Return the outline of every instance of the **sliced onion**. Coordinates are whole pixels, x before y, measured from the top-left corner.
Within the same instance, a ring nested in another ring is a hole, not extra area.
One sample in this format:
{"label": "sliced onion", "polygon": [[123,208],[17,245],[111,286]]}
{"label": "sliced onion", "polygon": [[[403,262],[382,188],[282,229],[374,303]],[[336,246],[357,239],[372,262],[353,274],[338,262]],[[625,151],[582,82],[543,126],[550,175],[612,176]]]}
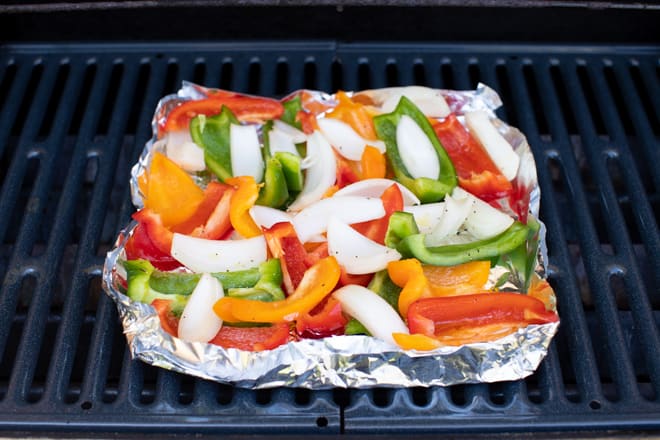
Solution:
{"label": "sliced onion", "polygon": [[185,170],[191,172],[203,171],[206,167],[204,157],[204,149],[193,142],[189,130],[182,130],[180,131],[173,131],[166,133],[162,140],[165,144],[165,152],[168,158],[176,163]]}
{"label": "sliced onion", "polygon": [[378,140],[368,140],[363,138],[348,124],[342,121],[331,118],[324,118],[317,121],[322,133],[330,143],[344,157],[350,160],[357,161],[361,159],[364,149],[368,144],[378,149],[381,153],[385,153],[385,146],[383,142]]}
{"label": "sliced onion", "polygon": [[429,234],[436,228],[440,221],[444,212],[445,206],[445,202],[436,202],[438,203],[433,203],[411,206],[405,206],[404,211],[412,214],[419,229],[419,232],[423,234]]}
{"label": "sliced onion", "polygon": [[453,192],[454,196],[468,198],[473,202],[465,222],[465,226],[470,233],[477,239],[486,239],[500,234],[510,227],[514,221],[512,217],[502,212],[480,199],[460,188],[455,188]]}
{"label": "sliced onion", "polygon": [[488,115],[485,111],[465,112],[465,121],[471,133],[485,149],[497,167],[508,180],[513,180],[516,176],[519,167],[520,159],[508,141],[503,137],[492,123]]}
{"label": "sliced onion", "polygon": [[426,235],[425,242],[428,246],[435,246],[443,244],[443,239],[451,235],[456,234],[465,221],[469,213],[472,206],[472,201],[468,198],[457,198],[447,195],[444,200],[444,211],[438,223],[430,234]]}
{"label": "sliced onion", "polygon": [[296,144],[297,144],[307,141],[307,135],[302,131],[293,126],[286,123],[277,119],[273,121],[273,128],[285,134]]}
{"label": "sliced onion", "polygon": [[339,220],[333,216],[328,223],[327,235],[328,243],[328,253],[336,258],[338,262],[345,270],[348,274],[366,274],[376,272],[385,269],[389,262],[401,259],[401,254],[394,249],[382,245],[364,236],[347,224]]}
{"label": "sliced onion", "polygon": [[380,108],[385,114],[394,111],[402,96],[405,96],[413,102],[425,115],[440,118],[448,116],[451,112],[447,103],[439,90],[418,86],[410,86],[406,87],[399,87],[382,89],[380,95],[381,103]]}
{"label": "sliced onion", "polygon": [[332,197],[343,196],[353,196],[376,197],[380,197],[385,190],[393,184],[397,184],[402,193],[404,205],[420,205],[420,200],[408,188],[393,180],[382,178],[375,178],[371,179],[365,179],[346,186],[337,191]]}
{"label": "sliced onion", "polygon": [[354,196],[338,197],[334,196],[329,198],[323,199],[310,205],[301,211],[294,217],[292,222],[300,240],[304,243],[308,241],[313,237],[326,231],[330,217],[335,216],[342,221],[349,224],[371,220],[383,217],[386,214],[381,200],[377,198],[371,198]]}
{"label": "sliced onion", "polygon": [[223,322],[213,311],[213,304],[225,295],[220,281],[208,273],[203,273],[196,286],[191,294],[179,320],[178,329],[178,337],[189,342],[208,342],[216,335],[222,326]]}
{"label": "sliced onion", "polygon": [[269,139],[269,148],[271,155],[273,155],[278,152],[286,152],[291,153],[297,156],[301,156],[300,155],[291,137],[281,131],[277,129],[273,129],[268,133]]}
{"label": "sliced onion", "polygon": [[320,132],[316,131],[308,137],[307,148],[307,156],[305,160],[309,157],[312,163],[306,170],[305,175],[305,179],[302,191],[288,209],[290,211],[297,211],[302,209],[314,202],[320,200],[330,187],[335,183],[336,177],[336,159],[332,148]]}
{"label": "sliced onion", "polygon": [[251,217],[258,226],[268,228],[272,227],[274,224],[282,222],[291,222],[292,218],[290,215],[283,211],[270,207],[258,205],[254,205],[249,211]]}
{"label": "sliced onion", "polygon": [[255,267],[266,260],[267,256],[266,242],[263,235],[248,239],[236,240],[211,240],[188,236],[174,232],[171,251],[173,257],[195,273],[210,272],[235,271]]}
{"label": "sliced onion", "polygon": [[253,176],[258,183],[262,180],[264,171],[264,165],[257,130],[255,125],[241,125],[231,124],[230,129],[230,149],[232,172],[233,176]]}
{"label": "sliced onion", "polygon": [[399,154],[404,165],[409,174],[414,178],[419,178],[424,177],[436,180],[439,176],[440,172],[440,163],[436,151],[428,137],[412,118],[404,114],[400,119],[396,129],[396,138]]}
{"label": "sliced onion", "polygon": [[340,303],[343,311],[358,320],[374,337],[390,343],[396,345],[391,333],[402,333],[409,334],[409,330],[397,312],[379,295],[364,287],[356,285],[347,285],[334,292],[333,295]]}

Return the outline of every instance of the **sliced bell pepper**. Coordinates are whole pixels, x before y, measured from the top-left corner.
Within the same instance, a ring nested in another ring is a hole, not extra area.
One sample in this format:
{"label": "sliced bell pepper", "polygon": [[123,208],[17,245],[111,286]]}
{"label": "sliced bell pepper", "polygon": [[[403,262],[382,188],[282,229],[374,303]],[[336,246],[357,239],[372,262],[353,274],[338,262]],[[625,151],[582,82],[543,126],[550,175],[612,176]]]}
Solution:
{"label": "sliced bell pepper", "polygon": [[182,168],[161,153],[155,151],[148,172],[146,197],[144,201],[144,207],[150,209],[160,215],[163,225],[167,227],[181,223],[193,215],[204,198],[204,192]]}
{"label": "sliced bell pepper", "polygon": [[399,294],[397,305],[397,309],[402,316],[407,316],[410,305],[421,298],[427,298],[433,295],[427,279],[424,275],[421,263],[416,259],[412,258],[388,263],[387,271],[389,276],[393,283],[402,288]]}
{"label": "sliced bell pepper", "polygon": [[294,97],[287,99],[282,102],[283,110],[283,114],[279,117],[282,121],[299,129],[303,126],[297,118],[298,113],[303,110],[302,107],[302,100],[300,94],[299,94]]}
{"label": "sliced bell pepper", "polygon": [[354,274],[348,274],[344,268],[342,267],[339,283],[342,286],[351,285],[359,285],[365,287],[369,284],[373,277],[373,274],[362,274],[358,275]]}
{"label": "sliced bell pepper", "polygon": [[367,144],[363,152],[360,163],[360,176],[362,180],[376,178],[384,178],[386,174],[386,157],[376,148]]}
{"label": "sliced bell pepper", "polygon": [[373,140],[377,139],[376,133],[374,127],[373,117],[377,114],[376,111],[360,103],[354,102],[344,91],[339,91],[334,95],[339,104],[327,114],[327,117],[338,119],[348,124],[363,138],[369,140]]}
{"label": "sliced bell pepper", "polygon": [[209,343],[220,346],[224,348],[234,348],[247,351],[260,351],[273,349],[288,342],[291,338],[288,323],[280,323],[268,326],[248,327],[237,327],[224,325],[217,334]]}
{"label": "sliced bell pepper", "polygon": [[127,276],[127,296],[134,301],[150,304],[156,299],[164,299],[170,301],[170,309],[175,315],[179,316],[183,311],[188,299],[186,295],[161,293],[151,288],[149,284],[149,279],[156,268],[146,260],[131,260],[123,262],[123,265],[126,270]]}
{"label": "sliced bell pepper", "polygon": [[389,225],[390,219],[395,212],[403,210],[403,198],[399,185],[393,184],[383,192],[380,197],[386,214],[380,218],[364,222],[353,224],[352,227],[366,237],[380,244],[384,244]]}
{"label": "sliced bell pepper", "polygon": [[224,182],[233,176],[231,160],[230,132],[231,125],[240,123],[229,108],[223,106],[219,114],[208,117],[203,114],[197,116],[190,120],[190,131],[193,141],[204,149],[204,158],[206,165],[220,180]]}
{"label": "sliced bell pepper", "polygon": [[453,266],[440,266],[422,265],[422,270],[429,283],[434,296],[449,296],[473,293],[482,289],[488,280],[490,269],[490,261],[473,261]]}
{"label": "sliced bell pepper", "polygon": [[264,183],[259,192],[259,195],[255,203],[259,205],[267,206],[277,208],[282,207],[289,198],[289,193],[286,179],[282,165],[277,158],[269,158],[266,163],[266,168],[264,176]]}
{"label": "sliced bell pepper", "polygon": [[147,260],[152,263],[155,267],[161,270],[172,270],[182,266],[181,263],[174,259],[169,252],[165,253],[160,251],[159,249],[148,236],[147,229],[144,225],[138,224],[127,241],[124,248],[128,260],[135,260],[142,259]]}
{"label": "sliced bell pepper", "polygon": [[[430,123],[423,113],[404,95],[393,112],[376,116],[373,120],[376,132],[379,138],[386,143],[386,152],[397,180],[412,191],[423,203],[435,202],[443,199],[446,194],[451,193],[457,182],[456,172],[449,157],[439,141]],[[429,139],[435,150],[440,164],[440,173],[437,179],[433,179],[425,177],[415,178],[410,176],[400,156],[396,140],[397,125],[403,115],[407,115],[419,126]]]}
{"label": "sliced bell pepper", "polygon": [[157,312],[162,329],[172,336],[177,337],[178,335],[178,327],[179,317],[172,312],[172,300],[166,299],[154,299],[151,303],[151,305]]}
{"label": "sliced bell pepper", "polygon": [[282,282],[282,273],[279,259],[274,258],[264,262],[259,265],[258,269],[260,276],[259,280],[254,286],[248,287],[227,288],[227,294],[231,297],[238,297],[250,299],[255,299],[255,296],[266,294],[266,298],[261,300],[274,301],[284,300],[285,296],[281,288]]}
{"label": "sliced bell pepper", "polygon": [[234,191],[231,186],[218,182],[213,181],[209,183],[204,191],[204,197],[194,214],[185,221],[169,228],[174,232],[210,239],[217,239],[223,236],[231,226],[229,219],[229,202]]}
{"label": "sliced bell pepper", "polygon": [[296,321],[296,331],[302,338],[322,338],[334,335],[339,335],[344,333],[344,329],[348,321],[342,312],[341,304],[336,299],[329,297],[322,306],[321,310],[316,313],[311,312],[300,315]]}
{"label": "sliced bell pepper", "polygon": [[268,247],[272,256],[280,259],[283,276],[283,281],[287,294],[292,295],[304,277],[304,274],[310,265],[308,265],[308,253],[298,238],[295,230],[292,224],[288,222],[280,222],[263,231]]}
{"label": "sliced bell pepper", "polygon": [[412,213],[398,211],[393,213],[390,217],[387,230],[385,235],[384,244],[389,247],[396,249],[401,241],[405,238],[412,235],[419,234],[419,229]]}
{"label": "sliced bell pepper", "polygon": [[528,235],[528,227],[516,221],[506,230],[500,234],[491,238],[469,243],[434,247],[427,247],[425,243],[425,236],[421,234],[410,235],[402,239],[396,249],[406,258],[414,257],[426,264],[441,266],[451,266],[470,261],[490,259],[514,250],[524,243]]}
{"label": "sliced bell pepper", "polygon": [[173,236],[173,234],[169,229],[165,227],[162,221],[161,216],[149,208],[144,208],[132,214],[132,218],[140,223],[145,230],[150,240],[162,254],[170,254]]}
{"label": "sliced bell pepper", "polygon": [[468,131],[458,120],[453,112],[441,122],[434,123],[433,128],[455,167],[458,178],[459,185],[476,196],[487,201],[506,196],[511,192],[512,188],[511,184],[498,169],[486,151],[471,135]]}
{"label": "sliced bell pepper", "polygon": [[291,192],[298,192],[302,190],[304,181],[301,164],[301,157],[289,152],[278,152],[273,156],[280,162],[288,190]]}
{"label": "sliced bell pepper", "polygon": [[402,289],[393,282],[390,278],[387,270],[383,270],[374,274],[372,279],[367,288],[380,296],[384,299],[396,310],[398,310],[398,300]]}
{"label": "sliced bell pepper", "polygon": [[225,182],[236,187],[236,191],[231,198],[230,209],[230,218],[231,224],[235,230],[245,238],[251,238],[261,234],[260,228],[256,225],[249,212],[250,208],[254,205],[258,198],[259,192],[259,186],[252,176],[240,176],[228,178]]}
{"label": "sliced bell pepper", "polygon": [[548,311],[543,303],[537,299],[523,294],[511,293],[488,293],[468,295],[419,299],[410,305],[407,315],[407,321],[411,333],[417,333],[432,337],[441,335],[449,330],[465,327],[476,327],[495,324],[503,324],[522,327],[532,324],[544,324],[558,321],[558,315],[553,311]]}
{"label": "sliced bell pepper", "polygon": [[339,265],[334,257],[330,256],[323,259],[307,270],[301,282],[293,294],[283,301],[265,302],[225,297],[218,300],[214,306],[215,313],[222,319],[229,322],[253,322],[266,323],[289,322],[296,320],[300,315],[310,312],[315,307],[335,288],[340,276],[340,269]]}
{"label": "sliced bell pepper", "polygon": [[360,180],[359,173],[357,169],[357,163],[351,161],[345,158],[339,154],[335,151],[336,167],[336,185],[338,189],[340,189],[346,186],[356,182]]}
{"label": "sliced bell pepper", "polygon": [[262,122],[266,120],[279,118],[284,112],[284,107],[279,101],[272,99],[262,97],[258,97],[234,95],[212,95],[205,99],[184,101],[170,111],[165,121],[162,125],[162,132],[181,130],[188,128],[191,119],[199,115],[211,116],[219,114],[223,106],[231,110],[238,120],[246,122]]}
{"label": "sliced bell pepper", "polygon": [[319,129],[316,119],[316,117],[313,113],[302,110],[296,114],[296,121],[299,122],[302,131],[306,134],[312,134],[314,131]]}

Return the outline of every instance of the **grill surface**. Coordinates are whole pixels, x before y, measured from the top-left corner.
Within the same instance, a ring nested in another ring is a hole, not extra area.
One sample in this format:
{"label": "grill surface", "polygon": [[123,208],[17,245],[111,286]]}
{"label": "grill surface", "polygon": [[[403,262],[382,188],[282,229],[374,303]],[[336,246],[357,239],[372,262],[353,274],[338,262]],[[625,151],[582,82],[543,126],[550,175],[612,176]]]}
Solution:
{"label": "grill surface", "polygon": [[[660,237],[657,230],[660,213],[660,47],[412,44],[252,43],[223,44],[109,44],[3,45],[0,50],[0,315],[0,429],[24,431],[259,433],[352,433],[375,430],[388,433],[660,429]],[[541,216],[548,228],[549,278],[557,293],[562,326],[538,372],[524,381],[442,388],[307,391],[294,389],[251,391],[203,381],[161,370],[129,359],[113,303],[100,291],[100,276],[104,256],[132,212],[127,185],[129,170],[150,134],[150,119],[158,98],[176,90],[183,79],[238,91],[279,97],[302,87],[332,91],[414,84],[470,90],[480,81],[495,87],[505,102],[499,116],[526,133],[537,162],[542,197]]]}

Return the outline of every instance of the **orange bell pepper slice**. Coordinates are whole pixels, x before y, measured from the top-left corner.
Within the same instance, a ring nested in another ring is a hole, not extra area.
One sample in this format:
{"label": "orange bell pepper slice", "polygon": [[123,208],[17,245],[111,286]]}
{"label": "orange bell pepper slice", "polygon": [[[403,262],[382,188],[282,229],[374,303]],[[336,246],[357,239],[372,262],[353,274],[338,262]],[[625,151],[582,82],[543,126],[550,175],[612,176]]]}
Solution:
{"label": "orange bell pepper slice", "polygon": [[386,160],[385,155],[380,152],[377,148],[367,145],[364,150],[360,161],[361,175],[361,179],[384,178],[386,174]]}
{"label": "orange bell pepper slice", "polygon": [[339,119],[348,124],[361,136],[368,140],[373,140],[378,139],[374,128],[373,117],[377,112],[362,104],[355,102],[343,91],[336,92],[335,98],[339,103],[332,111],[327,114],[327,117]]}
{"label": "orange bell pepper slice", "polygon": [[204,191],[198,187],[190,176],[174,162],[161,153],[156,152],[153,156],[146,181],[146,189],[144,205],[159,215],[165,227],[169,227],[183,222],[193,215],[204,198]]}
{"label": "orange bell pepper slice", "polygon": [[423,272],[422,266],[419,260],[413,258],[390,262],[387,268],[389,276],[393,283],[403,288],[399,295],[398,306],[400,314],[405,317],[411,304],[420,298],[431,297],[431,291],[429,283]]}
{"label": "orange bell pepper slice", "polygon": [[236,190],[231,199],[229,215],[231,224],[238,233],[245,238],[250,238],[261,235],[261,230],[255,223],[249,214],[249,210],[255,203],[259,194],[259,186],[252,176],[239,176],[227,179],[226,183],[235,186]]}
{"label": "orange bell pepper slice", "polygon": [[295,321],[299,315],[308,313],[318,305],[335,287],[339,279],[341,270],[339,265],[334,257],[330,256],[320,260],[305,272],[304,276],[294,293],[284,300],[267,302],[228,297],[224,297],[217,301],[213,307],[216,314],[222,319],[229,322],[249,322],[274,323]]}
{"label": "orange bell pepper slice", "polygon": [[432,337],[421,334],[410,334],[394,333],[393,337],[396,343],[405,350],[430,351],[445,346],[459,346],[472,343],[493,341],[516,331],[524,325],[502,324],[490,324],[474,327],[465,327],[457,329],[449,330],[440,335]]}

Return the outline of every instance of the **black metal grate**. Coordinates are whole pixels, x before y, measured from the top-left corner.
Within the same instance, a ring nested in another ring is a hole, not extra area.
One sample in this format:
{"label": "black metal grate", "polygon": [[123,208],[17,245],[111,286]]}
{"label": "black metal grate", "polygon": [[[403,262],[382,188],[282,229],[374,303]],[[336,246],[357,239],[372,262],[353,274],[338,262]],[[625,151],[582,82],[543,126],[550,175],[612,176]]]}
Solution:
{"label": "black metal grate", "polygon": [[[507,46],[417,44],[247,43],[189,44],[4,45],[0,51],[0,316],[0,430],[248,433],[429,432],[660,429],[660,234],[660,47]],[[150,136],[150,119],[158,98],[176,90],[182,80],[258,94],[280,96],[298,88],[359,89],[412,84],[467,90],[484,81],[502,94],[505,105],[499,116],[525,131],[536,158],[542,195],[542,218],[548,227],[549,277],[557,292],[562,325],[549,355],[535,375],[518,382],[440,388],[306,391],[296,389],[244,390],[179,375],[129,360],[113,304],[99,289],[103,257],[132,212],[127,187],[129,168]]]}

